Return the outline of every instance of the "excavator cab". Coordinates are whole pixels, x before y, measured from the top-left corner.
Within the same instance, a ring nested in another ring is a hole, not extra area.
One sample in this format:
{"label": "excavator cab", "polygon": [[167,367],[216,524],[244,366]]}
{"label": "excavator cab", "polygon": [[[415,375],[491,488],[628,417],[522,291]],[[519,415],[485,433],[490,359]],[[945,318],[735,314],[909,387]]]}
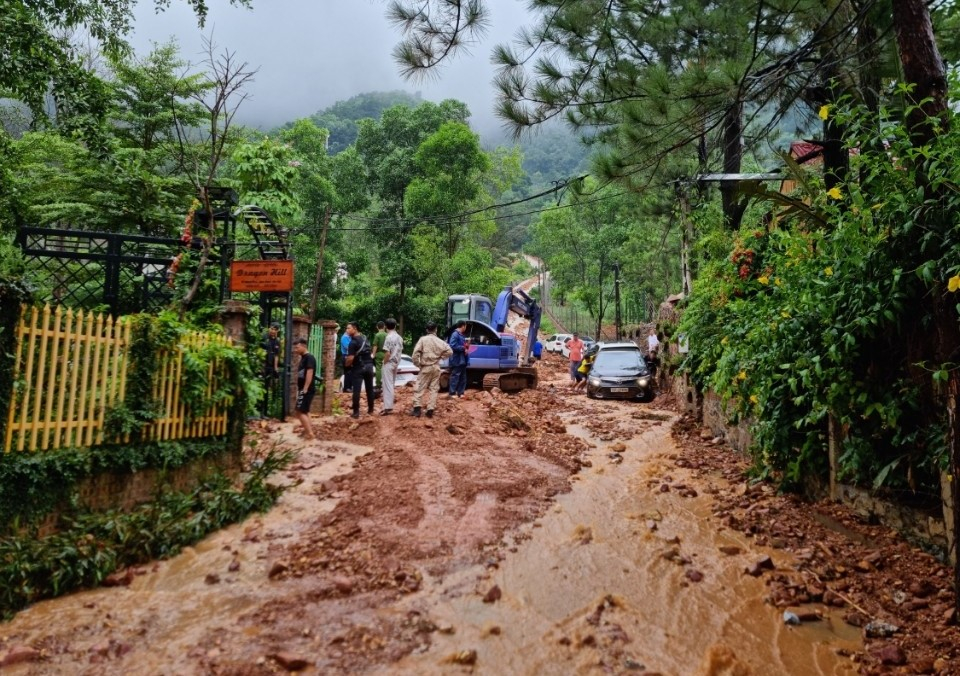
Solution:
{"label": "excavator cab", "polygon": [[487,325],[492,325],[494,306],[493,302],[487,297],[477,294],[457,294],[448,297],[447,306],[447,327],[449,331],[459,321],[477,321]]}
{"label": "excavator cab", "polygon": [[[522,355],[517,338],[506,330],[506,315],[512,311],[530,320],[529,334],[535,341],[540,322],[540,310],[535,301],[524,292],[508,285],[501,293],[495,305],[488,297],[477,294],[461,294],[449,296],[447,300],[447,336],[448,340],[455,325],[462,320],[467,322],[466,337],[470,339],[469,360],[467,371],[468,382],[479,384],[486,389],[497,387],[506,393],[536,388],[538,380],[536,369],[528,366],[531,340]],[[446,388],[448,375],[446,362],[440,362],[444,371],[441,377],[441,388]]]}

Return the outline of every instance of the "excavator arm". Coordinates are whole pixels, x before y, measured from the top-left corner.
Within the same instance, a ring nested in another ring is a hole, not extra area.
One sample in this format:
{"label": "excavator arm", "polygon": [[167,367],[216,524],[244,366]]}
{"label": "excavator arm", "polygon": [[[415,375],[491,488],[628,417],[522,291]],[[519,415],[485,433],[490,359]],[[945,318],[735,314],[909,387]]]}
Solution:
{"label": "excavator arm", "polygon": [[513,312],[523,318],[529,320],[529,328],[527,338],[524,344],[522,353],[519,357],[520,364],[525,366],[530,364],[530,357],[533,345],[537,338],[540,326],[542,310],[536,300],[531,297],[522,289],[511,286],[506,286],[498,297],[493,317],[493,325],[498,332],[502,332],[506,329],[509,312]]}

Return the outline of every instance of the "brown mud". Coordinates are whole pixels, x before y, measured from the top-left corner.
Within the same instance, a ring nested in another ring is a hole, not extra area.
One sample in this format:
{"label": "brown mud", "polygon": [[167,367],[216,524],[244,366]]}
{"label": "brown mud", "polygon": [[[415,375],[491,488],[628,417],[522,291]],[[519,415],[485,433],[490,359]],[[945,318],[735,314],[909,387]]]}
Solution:
{"label": "brown mud", "polygon": [[[540,389],[514,396],[470,391],[463,400],[441,398],[435,419],[402,416],[316,419],[320,442],[302,442],[290,423],[255,424],[248,438],[251,459],[273,444],[298,449],[297,461],[276,479],[289,487],[273,510],[213,535],[177,557],[133,572],[129,586],[92,590],[37,604],[0,627],[0,660],[19,654],[2,669],[4,674],[239,674],[305,673],[502,674],[641,673],[722,675],[749,674],[957,673],[957,628],[944,625],[941,609],[950,599],[942,566],[877,529],[864,529],[835,508],[814,508],[865,538],[851,537],[810,516],[811,508],[746,482],[742,459],[699,438],[699,430],[678,419],[665,396],[652,404],[597,402],[567,392],[563,359],[550,355],[543,363]],[[849,623],[852,608],[901,627],[892,638],[863,642],[863,629]],[[410,409],[411,391],[399,392],[398,413]],[[784,624],[784,609],[806,620],[795,626]],[[906,665],[880,665],[898,656],[890,645],[901,651]]]}

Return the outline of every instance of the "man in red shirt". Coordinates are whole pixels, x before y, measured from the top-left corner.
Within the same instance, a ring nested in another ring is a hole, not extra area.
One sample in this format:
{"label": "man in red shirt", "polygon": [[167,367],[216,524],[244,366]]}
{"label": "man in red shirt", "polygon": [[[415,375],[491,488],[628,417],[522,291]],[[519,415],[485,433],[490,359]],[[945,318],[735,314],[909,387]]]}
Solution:
{"label": "man in red shirt", "polygon": [[569,365],[571,380],[571,386],[574,386],[582,377],[578,370],[582,360],[584,344],[579,337],[579,333],[575,332],[572,337],[567,343],[567,347],[569,351]]}

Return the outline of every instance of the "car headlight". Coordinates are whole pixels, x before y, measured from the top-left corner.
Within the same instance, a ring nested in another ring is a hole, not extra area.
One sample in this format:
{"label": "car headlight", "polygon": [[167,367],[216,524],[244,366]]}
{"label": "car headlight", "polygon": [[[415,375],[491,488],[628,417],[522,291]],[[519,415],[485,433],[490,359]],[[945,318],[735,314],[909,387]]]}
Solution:
{"label": "car headlight", "polygon": [[639,387],[643,388],[647,387],[649,383],[649,379],[647,378],[639,378],[637,381]]}
{"label": "car headlight", "polygon": [[588,382],[591,386],[598,387],[602,384],[600,378],[592,377],[588,379]]}

